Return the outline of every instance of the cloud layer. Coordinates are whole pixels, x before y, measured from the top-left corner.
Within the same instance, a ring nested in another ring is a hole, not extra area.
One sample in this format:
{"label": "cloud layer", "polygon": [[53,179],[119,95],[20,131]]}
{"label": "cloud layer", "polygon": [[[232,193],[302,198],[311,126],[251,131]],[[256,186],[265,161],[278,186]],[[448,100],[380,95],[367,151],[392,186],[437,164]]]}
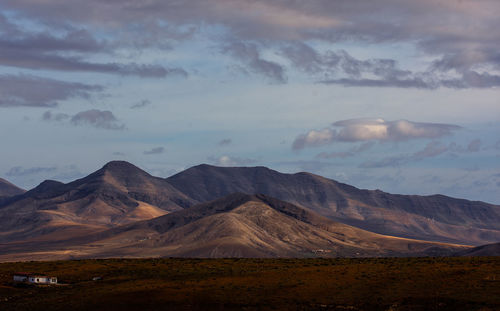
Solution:
{"label": "cloud layer", "polygon": [[54,113],[50,111],[46,111],[42,116],[42,120],[47,121],[52,121],[61,122],[68,121],[70,125],[79,126],[89,126],[101,129],[110,130],[123,130],[126,128],[124,124],[119,122],[119,121],[111,111],[104,111],[96,109],[90,109],[92,110],[81,111],[72,116],[64,113]]}
{"label": "cloud layer", "polygon": [[144,151],[143,154],[146,155],[154,155],[161,154],[165,152],[165,148],[163,147],[155,147],[150,150]]}
{"label": "cloud layer", "polygon": [[62,101],[74,98],[81,98],[88,99],[94,94],[102,91],[103,87],[96,85],[91,85],[80,83],[65,82],[53,79],[39,77],[28,75],[0,75],[0,107],[52,107],[56,106]]}
{"label": "cloud layer", "polygon": [[[169,50],[178,42],[194,38],[208,29],[220,29],[219,35],[209,37],[222,47],[221,52],[233,56],[249,71],[266,77],[273,82],[283,83],[287,81],[287,65],[311,75],[322,83],[356,87],[439,88],[487,88],[500,86],[500,57],[499,51],[500,34],[490,30],[499,28],[500,3],[495,0],[463,1],[434,0],[410,1],[380,0],[375,3],[367,1],[317,0],[304,2],[289,0],[268,1],[260,0],[197,0],[176,2],[157,0],[142,2],[130,0],[106,2],[95,0],[83,1],[35,0],[4,0],[0,7],[40,24],[45,31],[37,31],[21,26],[4,15],[0,15],[0,65],[22,68],[101,73],[157,78],[172,75],[187,76],[187,71],[181,67],[150,63],[93,61],[97,58],[107,58],[124,50],[162,49]],[[386,50],[387,57],[362,59],[354,57],[348,51],[318,48],[327,45],[346,43],[367,46],[399,43],[412,45],[426,61],[426,66],[416,70],[411,67],[401,69],[393,50]],[[279,54],[285,61],[278,62],[263,56],[263,47],[271,54]]]}
{"label": "cloud layer", "polygon": [[418,151],[411,154],[404,154],[393,156],[383,158],[379,160],[374,160],[362,163],[359,167],[362,168],[371,168],[394,167],[398,167],[411,162],[417,162],[429,158],[433,158],[448,152],[453,153],[462,153],[479,152],[481,145],[481,139],[473,139],[465,148],[455,143],[451,143],[448,145],[438,141],[429,142],[424,149]]}

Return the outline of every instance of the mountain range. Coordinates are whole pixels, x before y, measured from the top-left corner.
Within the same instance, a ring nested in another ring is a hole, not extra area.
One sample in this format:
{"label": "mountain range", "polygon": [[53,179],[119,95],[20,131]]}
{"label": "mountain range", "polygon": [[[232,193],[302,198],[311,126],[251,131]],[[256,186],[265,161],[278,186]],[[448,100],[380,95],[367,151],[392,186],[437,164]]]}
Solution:
{"label": "mountain range", "polygon": [[313,210],[322,215],[338,221],[381,234],[435,241],[478,245],[500,241],[500,209],[497,205],[452,198],[441,195],[424,196],[410,195],[395,195],[376,190],[364,190],[310,173],[285,174],[263,167],[244,167],[238,168],[200,165],[188,169],[167,179],[168,182],[191,198],[201,202],[210,200],[236,192],[255,194],[261,193]]}
{"label": "mountain range", "polygon": [[152,176],[128,162],[113,161],[88,176],[66,184],[55,181],[46,181],[26,192],[2,180],[0,185],[7,185],[0,204],[0,260],[51,259],[101,257],[146,257],[169,256],[192,257],[264,257],[403,256],[448,255],[458,252],[467,252],[471,247],[500,241],[500,206],[437,195],[430,196],[396,195],[376,190],[364,190],[310,173],[285,174],[263,167],[219,167],[207,165],[198,165],[165,179]]}

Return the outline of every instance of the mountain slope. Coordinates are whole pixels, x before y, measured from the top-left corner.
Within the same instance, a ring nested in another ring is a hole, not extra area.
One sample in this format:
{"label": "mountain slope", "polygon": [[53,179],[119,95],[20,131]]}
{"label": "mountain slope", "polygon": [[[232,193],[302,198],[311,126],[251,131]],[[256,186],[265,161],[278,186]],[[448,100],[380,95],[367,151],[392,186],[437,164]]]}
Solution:
{"label": "mountain slope", "polygon": [[[351,257],[447,255],[469,247],[441,243],[437,243],[385,236],[373,233],[333,221],[318,214],[283,201],[261,195],[232,194],[226,197],[156,218],[125,225],[84,237],[70,240],[63,244],[41,245],[29,245],[29,247],[4,250],[12,256],[36,258],[38,250],[44,256],[50,253],[57,258],[108,257],[162,257],[166,256],[183,257],[327,257],[347,256]],[[0,260],[6,257],[0,251]]]}
{"label": "mountain slope", "polygon": [[464,250],[456,254],[459,256],[500,256],[500,241],[499,243],[495,243],[486,245],[479,246],[471,249]]}
{"label": "mountain slope", "polygon": [[11,241],[35,238],[58,239],[62,235],[61,230],[67,235],[79,235],[135,221],[153,218],[192,205],[194,201],[182,194],[163,179],[152,176],[129,163],[116,161],[107,164],[102,168],[86,177],[66,184],[55,181],[45,181],[35,188],[23,194],[10,198],[0,206],[0,241]]}
{"label": "mountain slope", "polygon": [[254,194],[261,193],[311,209],[332,219],[378,233],[396,236],[437,241],[480,245],[500,240],[500,206],[452,198],[440,195],[427,196],[405,195],[395,195],[376,190],[374,191],[360,189],[309,173],[285,174],[263,167],[218,167],[207,165],[198,165],[166,179],[168,182],[188,196],[198,201],[207,201],[235,192]]}
{"label": "mountain slope", "polygon": [[16,186],[8,181],[4,179],[0,178],[0,197],[7,197],[21,194],[25,192],[26,191]]}

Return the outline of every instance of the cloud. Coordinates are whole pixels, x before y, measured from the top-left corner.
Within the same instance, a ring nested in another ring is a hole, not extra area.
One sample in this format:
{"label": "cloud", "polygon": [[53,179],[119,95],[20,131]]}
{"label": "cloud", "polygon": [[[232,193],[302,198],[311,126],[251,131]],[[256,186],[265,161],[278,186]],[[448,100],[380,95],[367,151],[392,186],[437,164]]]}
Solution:
{"label": "cloud", "polygon": [[355,156],[355,154],[351,152],[332,152],[330,153],[324,152],[317,154],[316,158],[321,159],[334,159],[341,158],[341,159]]}
{"label": "cloud", "polygon": [[244,63],[249,71],[258,74],[262,75],[270,79],[272,82],[285,83],[287,79],[285,75],[285,69],[280,65],[274,62],[262,59],[260,51],[258,47],[255,43],[247,43],[239,41],[234,41],[225,45],[222,49],[222,53],[228,54]]}
{"label": "cloud", "polygon": [[435,141],[429,142],[425,147],[425,148],[412,154],[403,154],[384,158],[380,160],[375,160],[362,163],[359,167],[362,168],[370,168],[393,167],[398,167],[407,163],[421,161],[428,158],[433,158],[448,152],[460,152],[464,153],[471,152],[478,152],[481,145],[480,139],[475,139],[470,142],[466,148],[460,146],[455,143],[451,143],[447,145],[441,142]]}
{"label": "cloud", "polygon": [[321,54],[310,46],[302,42],[295,42],[297,43],[287,45],[281,49],[280,54],[288,59],[298,69],[311,74],[317,74],[321,73],[326,74],[332,73],[338,69],[337,67],[341,60],[341,58],[337,53],[330,51],[324,54]]}
{"label": "cloud", "polygon": [[455,143],[454,142],[450,144],[449,149],[450,151],[460,153],[464,153],[479,152],[481,148],[482,144],[481,140],[479,139],[475,139],[471,141],[470,141],[466,147],[459,145]]}
{"label": "cloud", "polygon": [[312,130],[304,134],[300,134],[294,141],[292,145],[292,150],[298,150],[303,149],[306,147],[313,147],[320,146],[332,143],[334,141],[337,134],[336,130],[329,128],[325,128],[321,130]]}
{"label": "cloud", "polygon": [[63,113],[53,113],[50,111],[46,111],[42,116],[42,120],[47,121],[63,121],[68,119],[71,117],[67,114]]}
{"label": "cloud", "polygon": [[215,165],[220,166],[227,166],[225,167],[232,166],[245,166],[256,163],[258,161],[257,160],[246,158],[235,157],[224,155],[217,158],[215,157],[210,157],[207,159]]}
{"label": "cloud", "polygon": [[15,166],[17,167],[12,167],[6,174],[6,176],[12,177],[16,177],[46,173],[52,173],[56,171],[58,167],[38,167],[24,168],[20,166]]}
{"label": "cloud", "polygon": [[56,30],[65,34],[57,36],[46,32],[31,32],[22,30],[3,17],[3,23],[12,26],[5,31],[0,32],[0,65],[37,70],[50,69],[48,70],[83,72],[92,72],[123,75],[130,75],[153,78],[161,78],[171,75],[176,75],[186,77],[187,73],[184,69],[175,67],[165,67],[161,65],[111,62],[105,63],[96,63],[85,60],[89,55],[110,54],[115,50],[116,46],[105,41],[98,41],[87,29],[60,29]]}
{"label": "cloud", "polygon": [[406,120],[386,121],[382,119],[351,119],[347,120],[338,121],[332,124],[332,128],[325,128],[319,131],[312,130],[304,134],[297,136],[292,145],[292,150],[299,150],[308,147],[313,147],[331,144],[335,142],[385,141],[405,141],[415,139],[425,138],[429,139],[442,137],[448,135],[461,128],[456,125],[447,124],[429,123],[414,122]]}
{"label": "cloud", "polygon": [[226,146],[231,144],[232,143],[232,139],[227,138],[225,139],[220,140],[217,144],[219,146]]}
{"label": "cloud", "polygon": [[136,109],[143,108],[151,104],[151,102],[149,100],[145,99],[137,103],[132,105],[130,108],[132,109]]}
{"label": "cloud", "polygon": [[480,149],[482,144],[480,139],[474,139],[469,143],[467,147],[467,151],[472,152],[478,152]]}
{"label": "cloud", "polygon": [[[6,65],[27,68],[50,68],[54,70],[87,71],[153,77],[161,77],[172,73],[187,75],[185,69],[151,64],[96,63],[88,60],[104,55],[109,56],[125,49],[171,48],[173,42],[193,38],[195,34],[214,28],[224,34],[210,38],[227,47],[223,51],[242,61],[250,71],[268,77],[272,81],[282,83],[286,81],[284,66],[263,58],[258,47],[265,45],[270,52],[277,52],[289,59],[291,64],[300,70],[316,75],[320,72],[328,76],[321,82],[356,87],[389,87],[434,89],[439,87],[456,88],[486,88],[500,86],[498,42],[500,34],[490,30],[500,28],[497,13],[500,9],[500,3],[495,0],[467,1],[396,1],[392,0],[368,1],[315,0],[306,2],[290,0],[271,1],[259,0],[197,0],[176,2],[156,0],[139,2],[130,0],[109,2],[96,0],[83,1],[35,0],[4,0],[1,5],[3,11],[14,12],[15,16],[41,26],[45,31],[26,30],[0,14],[1,43],[0,60]],[[321,46],[346,43],[360,46],[390,44],[412,45],[417,50],[415,54],[434,60],[430,66],[420,71],[399,68],[394,55],[398,50],[386,50],[387,57],[360,60],[343,51],[316,51],[304,42]]]}
{"label": "cloud", "polygon": [[339,152],[331,152],[329,153],[325,152],[319,153],[316,157],[316,158],[321,159],[332,159],[353,157],[360,153],[364,152],[368,150],[373,147],[374,143],[375,142],[367,142],[352,148],[347,151]]}
{"label": "cloud", "polygon": [[0,107],[53,107],[58,105],[60,101],[76,98],[90,99],[92,95],[103,90],[102,86],[70,82],[66,82],[52,79],[39,77],[28,75],[0,75]]}
{"label": "cloud", "polygon": [[440,142],[432,141],[427,144],[425,148],[412,154],[406,154],[395,156],[387,157],[380,160],[369,161],[363,163],[358,167],[363,168],[371,168],[394,167],[398,167],[406,163],[420,161],[429,158],[438,156],[448,151],[449,147],[444,144]]}
{"label": "cloud", "polygon": [[118,121],[114,115],[111,111],[103,111],[95,109],[84,111],[78,113],[71,117],[70,123],[77,126],[91,126],[97,128],[109,130],[125,130],[125,125],[118,122]]}
{"label": "cloud", "polygon": [[58,122],[62,123],[67,121],[70,124],[76,126],[89,126],[102,129],[111,130],[124,130],[126,126],[118,121],[118,120],[111,111],[103,111],[95,109],[85,111],[79,112],[72,116],[68,114],[64,113],[55,113],[51,111],[46,111],[42,116],[42,121],[53,122]]}
{"label": "cloud", "polygon": [[152,155],[161,154],[165,152],[165,148],[163,147],[155,147],[150,150],[142,152],[144,153],[142,154],[148,155]]}

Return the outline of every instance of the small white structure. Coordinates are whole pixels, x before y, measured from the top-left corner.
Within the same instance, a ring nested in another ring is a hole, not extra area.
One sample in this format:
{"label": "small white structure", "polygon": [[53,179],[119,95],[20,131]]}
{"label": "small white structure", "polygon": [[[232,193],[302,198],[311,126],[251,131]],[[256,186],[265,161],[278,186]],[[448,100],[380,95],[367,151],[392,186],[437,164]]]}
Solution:
{"label": "small white structure", "polygon": [[17,282],[27,282],[29,277],[29,274],[27,273],[17,273],[13,275],[13,280]]}
{"label": "small white structure", "polygon": [[19,282],[26,282],[36,284],[57,284],[57,277],[51,277],[44,275],[29,273],[17,273],[13,275],[13,280]]}

